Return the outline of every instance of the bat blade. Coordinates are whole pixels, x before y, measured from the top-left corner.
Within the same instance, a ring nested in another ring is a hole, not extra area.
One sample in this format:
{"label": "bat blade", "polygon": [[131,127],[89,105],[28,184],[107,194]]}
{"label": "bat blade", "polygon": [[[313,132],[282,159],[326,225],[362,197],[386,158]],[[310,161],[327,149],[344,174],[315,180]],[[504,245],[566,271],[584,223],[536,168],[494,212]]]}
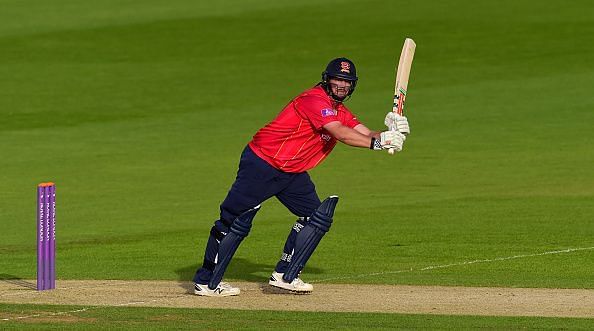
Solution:
{"label": "bat blade", "polygon": [[[404,108],[408,87],[409,77],[416,47],[416,43],[410,38],[406,38],[403,46],[397,67],[393,101],[393,106],[392,111],[399,115],[404,115]],[[389,149],[389,154],[394,154],[394,149]],[[397,130],[391,127],[390,130]]]}
{"label": "bat blade", "polygon": [[404,109],[404,105],[408,88],[408,83],[413,59],[415,54],[416,44],[412,39],[406,38],[402,49],[397,69],[395,83],[394,96],[393,111],[400,115],[403,115]]}

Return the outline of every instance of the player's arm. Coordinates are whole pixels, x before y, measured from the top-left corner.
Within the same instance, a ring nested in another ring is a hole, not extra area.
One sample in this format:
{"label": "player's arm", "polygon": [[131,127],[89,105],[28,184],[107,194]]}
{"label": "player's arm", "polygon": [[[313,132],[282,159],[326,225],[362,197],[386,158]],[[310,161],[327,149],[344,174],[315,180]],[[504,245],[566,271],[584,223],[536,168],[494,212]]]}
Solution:
{"label": "player's arm", "polygon": [[354,129],[344,125],[339,121],[333,121],[324,125],[323,128],[327,130],[334,138],[348,145],[358,147],[365,147],[369,148],[371,144],[372,137],[364,134]]}
{"label": "player's arm", "polygon": [[361,124],[357,124],[353,129],[360,133],[369,137],[375,137],[377,140],[380,136],[380,133],[382,132],[377,131],[373,131],[368,128],[365,125]]}
{"label": "player's arm", "polygon": [[[401,151],[405,137],[397,131],[386,131],[379,134],[377,138],[372,135],[367,135],[362,133],[357,130],[344,125],[338,121],[333,121],[324,125],[323,128],[327,130],[334,138],[350,146],[369,148],[376,150],[394,148]],[[373,133],[368,129],[367,129],[368,133]]]}

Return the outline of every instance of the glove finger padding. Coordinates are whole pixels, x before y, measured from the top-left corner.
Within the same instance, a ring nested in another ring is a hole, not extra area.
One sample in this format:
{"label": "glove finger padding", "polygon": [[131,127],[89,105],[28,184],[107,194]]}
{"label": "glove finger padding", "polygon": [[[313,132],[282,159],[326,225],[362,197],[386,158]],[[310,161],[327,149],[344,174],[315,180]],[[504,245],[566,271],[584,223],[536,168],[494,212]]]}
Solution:
{"label": "glove finger padding", "polygon": [[380,142],[382,149],[393,149],[397,151],[401,151],[405,140],[406,136],[399,132],[394,130],[385,131],[380,134]]}
{"label": "glove finger padding", "polygon": [[399,115],[393,112],[389,112],[386,116],[384,122],[384,123],[388,128],[390,130],[394,130],[398,131],[403,134],[410,134],[410,129],[408,121],[406,117],[404,116]]}
{"label": "glove finger padding", "polygon": [[385,118],[384,123],[388,128],[390,130],[396,129],[396,114],[393,112],[388,112]]}
{"label": "glove finger padding", "polygon": [[397,115],[396,113],[395,118],[396,126],[398,131],[403,134],[410,134],[410,129],[408,121],[406,117],[405,116]]}

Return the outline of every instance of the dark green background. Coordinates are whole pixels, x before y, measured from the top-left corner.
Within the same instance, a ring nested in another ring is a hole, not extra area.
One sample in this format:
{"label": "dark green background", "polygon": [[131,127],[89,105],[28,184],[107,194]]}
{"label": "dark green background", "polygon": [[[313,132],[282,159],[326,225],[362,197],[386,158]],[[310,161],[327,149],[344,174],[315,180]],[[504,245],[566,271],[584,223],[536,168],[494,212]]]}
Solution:
{"label": "dark green background", "polygon": [[[316,83],[325,64],[332,58],[346,55],[356,63],[361,81],[348,105],[370,128],[381,129],[385,113],[391,108],[395,65],[405,36],[414,38],[418,46],[410,80],[407,108],[412,131],[403,152],[395,156],[341,145],[311,174],[321,196],[340,195],[334,225],[303,273],[304,280],[364,283],[593,288],[594,206],[594,96],[593,13],[590,1],[574,1],[555,6],[537,1],[413,1],[303,1],[299,2],[219,1],[215,4],[190,1],[97,1],[92,3],[75,1],[3,1],[0,11],[0,222],[0,272],[4,278],[35,278],[35,185],[52,180],[57,184],[58,279],[190,279],[200,260],[210,226],[218,215],[218,206],[234,178],[240,152],[256,130],[272,118],[293,96]],[[229,269],[228,280],[264,281],[274,266],[294,217],[274,199],[265,203],[247,240],[243,243]],[[427,270],[421,268],[576,248],[584,250]]]}

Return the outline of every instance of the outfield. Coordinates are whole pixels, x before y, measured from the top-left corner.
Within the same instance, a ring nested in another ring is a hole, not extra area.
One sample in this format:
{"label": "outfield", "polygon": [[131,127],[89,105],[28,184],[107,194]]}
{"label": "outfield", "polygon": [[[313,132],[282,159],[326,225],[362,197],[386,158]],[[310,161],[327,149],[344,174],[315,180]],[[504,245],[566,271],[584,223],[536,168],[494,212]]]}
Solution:
{"label": "outfield", "polygon": [[[61,280],[140,280],[189,281],[202,258],[206,237],[236,171],[238,156],[255,131],[273,117],[295,94],[316,83],[325,64],[333,57],[347,56],[357,64],[360,81],[348,106],[366,125],[379,130],[391,103],[395,66],[404,37],[414,37],[417,47],[406,105],[412,132],[401,154],[394,156],[340,145],[322,165],[310,172],[320,195],[340,195],[334,225],[305,270],[302,278],[321,288],[328,284],[354,284],[574,289],[594,289],[594,112],[594,48],[590,41],[594,28],[589,1],[574,1],[554,8],[537,1],[474,2],[330,1],[281,2],[225,0],[214,3],[183,0],[142,2],[106,0],[85,3],[69,0],[48,2],[7,0],[0,9],[0,174],[4,189],[0,193],[0,283],[19,284],[24,292],[35,277],[35,186],[51,179],[57,186],[58,288]],[[184,308],[114,308],[82,309],[96,306],[15,304],[0,296],[0,321],[7,327],[88,328],[91,319],[103,327],[157,328],[202,326],[206,328],[272,328],[286,321],[302,328],[448,328],[520,328],[524,327],[592,329],[594,318],[456,316],[389,313],[323,313],[290,315],[279,311],[230,311]],[[269,200],[258,214],[251,234],[241,246],[227,273],[228,281],[264,282],[272,270],[294,218],[276,200]],[[214,316],[229,316],[228,321],[209,321]]]}

